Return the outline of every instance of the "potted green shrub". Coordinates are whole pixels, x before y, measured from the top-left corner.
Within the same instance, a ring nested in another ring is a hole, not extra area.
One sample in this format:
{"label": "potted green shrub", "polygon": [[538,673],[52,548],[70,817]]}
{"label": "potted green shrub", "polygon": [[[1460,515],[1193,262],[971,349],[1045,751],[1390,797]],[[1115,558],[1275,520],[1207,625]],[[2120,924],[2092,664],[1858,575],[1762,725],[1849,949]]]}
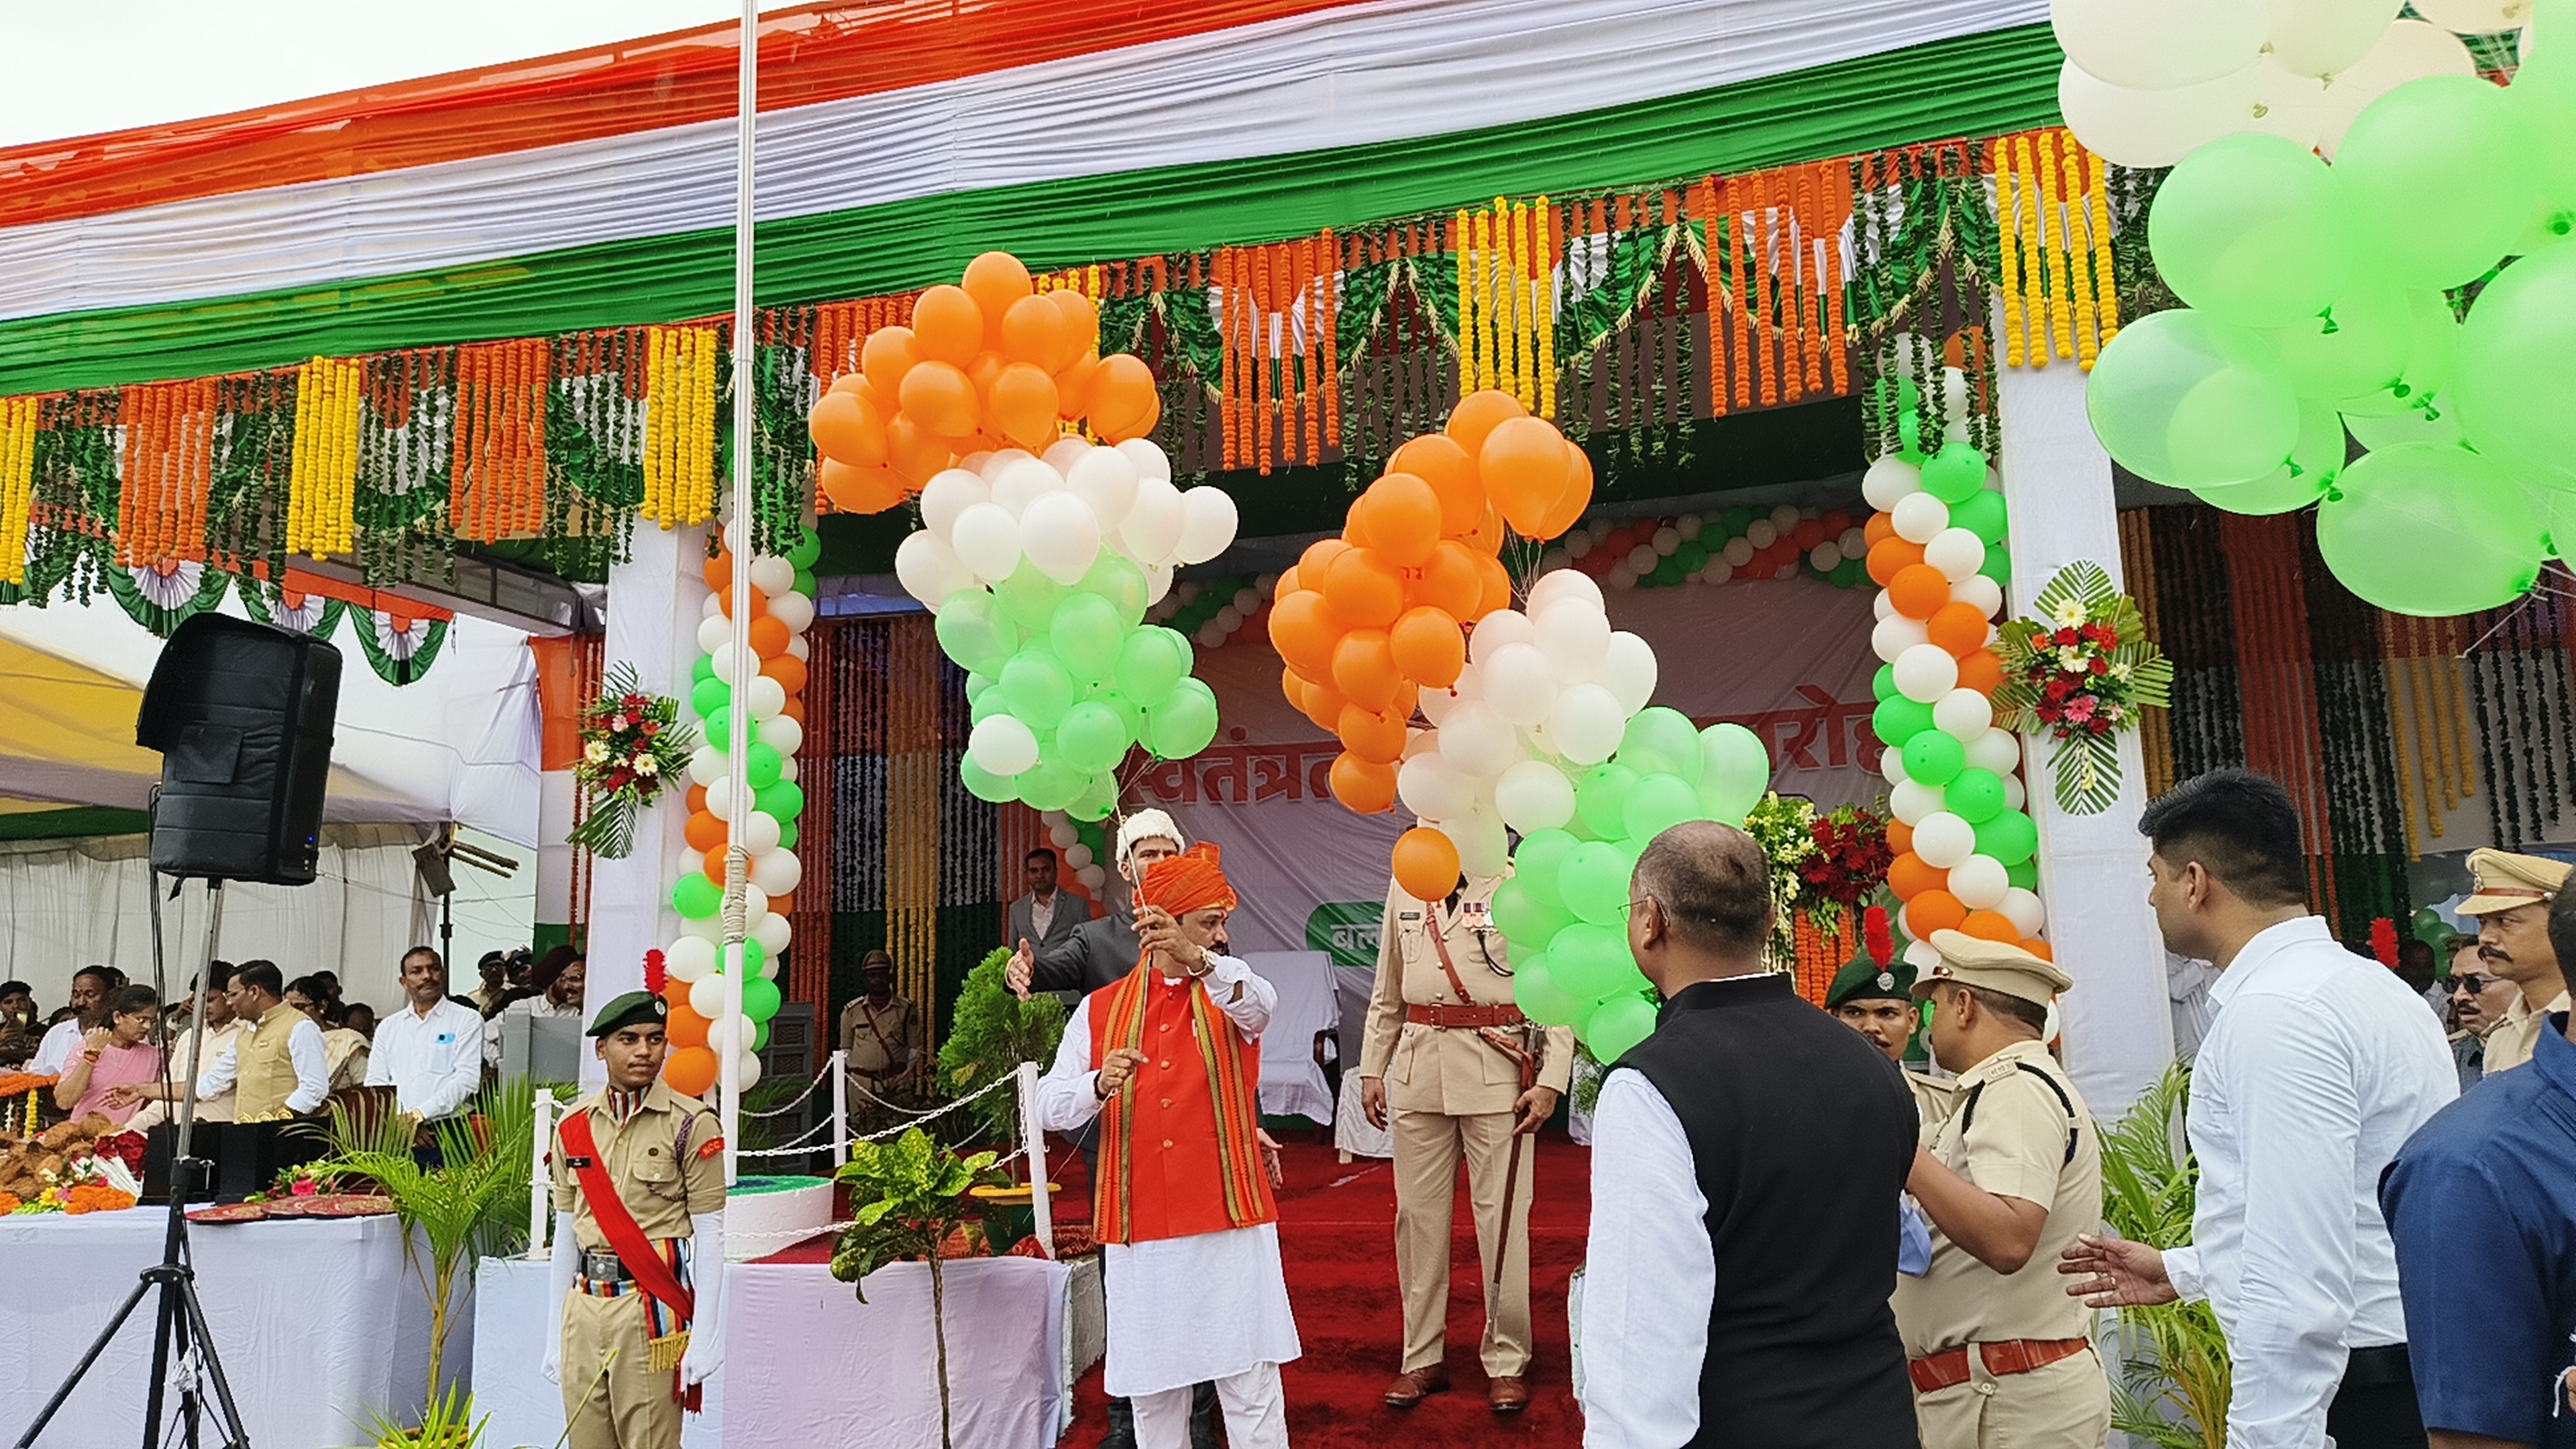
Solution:
{"label": "potted green shrub", "polygon": [[984,1207],[973,1195],[974,1188],[1004,1185],[1008,1177],[994,1167],[998,1154],[986,1150],[961,1157],[915,1126],[890,1141],[853,1143],[850,1162],[838,1170],[836,1180],[849,1188],[853,1224],[844,1231],[830,1264],[833,1277],[852,1284],[859,1301],[864,1304],[864,1279],[887,1263],[919,1260],[927,1263],[930,1276],[943,1449],[951,1445],[952,1414],[944,1324],[944,1286],[941,1249],[956,1231],[981,1222]]}
{"label": "potted green shrub", "polygon": [[[2203,1301],[2120,1309],[2123,1361],[2113,1391],[2113,1428],[2160,1449],[2223,1449],[2232,1387],[2227,1345],[2210,1305]],[[2197,1176],[2196,1164],[2180,1146],[2180,1118],[2188,1094],[2189,1067],[2176,1061],[2157,1084],[2101,1135],[2105,1221],[2118,1235],[2162,1250],[2191,1243]]]}

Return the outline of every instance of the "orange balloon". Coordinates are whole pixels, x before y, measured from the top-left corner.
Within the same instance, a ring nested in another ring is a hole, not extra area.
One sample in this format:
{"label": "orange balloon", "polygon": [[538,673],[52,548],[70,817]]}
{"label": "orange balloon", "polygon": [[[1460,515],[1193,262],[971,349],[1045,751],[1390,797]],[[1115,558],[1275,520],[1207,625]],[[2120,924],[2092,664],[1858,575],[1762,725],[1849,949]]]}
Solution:
{"label": "orange balloon", "polygon": [[783,691],[792,698],[802,691],[809,679],[809,670],[806,662],[782,651],[773,657],[766,658],[759,669],[761,673],[778,681]]}
{"label": "orange balloon", "polygon": [[1868,575],[1873,582],[1885,588],[1904,568],[1924,563],[1923,547],[1892,535],[1872,546],[1868,551],[1866,565]]}
{"label": "orange balloon", "polygon": [[1291,665],[1283,665],[1281,681],[1282,694],[1291,705],[1301,713],[1305,711],[1305,697],[1312,685]]}
{"label": "orange balloon", "polygon": [[1131,354],[1119,353],[1102,358],[1092,386],[1090,421],[1094,431],[1112,444],[1147,435],[1159,419],[1160,403],[1150,368]]}
{"label": "orange balloon", "polygon": [[1420,568],[1441,539],[1444,505],[1431,483],[1409,473],[1389,472],[1370,485],[1353,506],[1353,515],[1366,511],[1371,546],[1387,556],[1390,561],[1403,568]]}
{"label": "orange balloon", "polygon": [[1570,465],[1570,480],[1554,507],[1541,521],[1539,540],[1550,540],[1562,535],[1578,521],[1591,502],[1593,494],[1593,473],[1588,454],[1568,439],[1566,447]]}
{"label": "orange balloon", "polygon": [[1305,698],[1305,712],[1312,723],[1329,734],[1338,734],[1342,712],[1347,706],[1347,701],[1327,682],[1309,684]]}
{"label": "orange balloon", "polygon": [[1080,354],[1069,349],[1068,320],[1047,294],[1023,297],[1003,316],[1001,326],[1002,348],[1006,355],[1015,361],[1033,365],[1051,373],[1070,364]]}
{"label": "orange balloon", "polygon": [[1951,602],[1940,606],[1927,621],[1928,640],[1958,658],[1984,649],[1990,629],[1985,616],[1973,603]]}
{"label": "orange balloon", "polygon": [[1392,624],[1403,609],[1403,578],[1397,568],[1376,550],[1355,547],[1335,558],[1325,575],[1324,595],[1332,613],[1356,626],[1382,628]]}
{"label": "orange balloon", "polygon": [[1951,588],[1948,579],[1938,569],[1924,563],[1913,563],[1899,570],[1886,584],[1890,602],[1897,613],[1911,620],[1926,621],[1951,602]]}
{"label": "orange balloon", "polygon": [[675,978],[667,978],[661,993],[667,1006],[675,1009],[687,1003],[689,996],[690,983],[680,981]]}
{"label": "orange balloon", "polygon": [[1946,882],[1947,872],[1924,861],[1909,849],[1895,856],[1886,878],[1890,889],[1899,899],[1909,901],[1925,892],[1940,889]]}
{"label": "orange balloon", "polygon": [[1505,525],[1501,514],[1488,504],[1475,528],[1459,537],[1461,541],[1487,558],[1498,557],[1505,541]]}
{"label": "orange balloon", "polygon": [[916,302],[911,323],[917,348],[923,359],[945,362],[962,369],[982,350],[986,323],[981,309],[966,291],[956,286],[942,285],[928,288]]}
{"label": "orange balloon", "polygon": [[826,390],[826,394],[843,394],[855,397],[873,398],[873,390],[868,385],[862,372],[850,372],[837,375]]}
{"label": "orange balloon", "polygon": [[[1463,397],[1450,416],[1443,431],[1471,458],[1481,459],[1481,449],[1496,425],[1508,419],[1528,417],[1527,409],[1512,395],[1489,388]],[[1489,477],[1485,482],[1490,495],[1492,482]]]}
{"label": "orange balloon", "polygon": [[922,358],[912,328],[898,325],[881,328],[869,334],[861,349],[861,363],[867,383],[881,401],[897,397],[902,379]]}
{"label": "orange balloon", "polygon": [[685,825],[685,838],[690,849],[702,852],[721,847],[726,837],[726,825],[721,819],[708,812],[701,811],[689,815]]}
{"label": "orange balloon", "polygon": [[1389,632],[1392,661],[1404,677],[1422,686],[1443,689],[1451,687],[1462,673],[1465,661],[1465,637],[1454,615],[1438,607],[1422,606],[1404,612]]}
{"label": "orange balloon", "polygon": [[1401,758],[1406,736],[1407,715],[1394,710],[1370,711],[1355,703],[1346,703],[1337,721],[1336,733],[1349,752],[1368,762],[1392,766]]}
{"label": "orange balloon", "polygon": [[1391,709],[1401,679],[1386,629],[1358,628],[1346,633],[1334,646],[1331,675],[1333,685],[1353,706],[1374,713]]}
{"label": "orange balloon", "polygon": [[853,514],[877,514],[901,504],[908,495],[904,485],[889,468],[858,468],[827,458],[818,465],[817,486],[837,512]]}
{"label": "orange balloon", "polygon": [[1904,913],[1904,929],[1913,940],[1926,940],[1934,931],[1957,928],[1968,916],[1967,908],[1945,889],[1927,889],[1908,899]]}
{"label": "orange balloon", "polygon": [[1552,425],[1538,418],[1515,416],[1499,419],[1485,438],[1478,459],[1478,471],[1490,498],[1508,524],[1526,537],[1538,538],[1572,480],[1572,467],[1562,435]]}
{"label": "orange balloon", "polygon": [[906,374],[899,394],[903,414],[923,429],[946,439],[975,434],[981,425],[981,409],[973,382],[961,368],[941,361],[925,361]]}
{"label": "orange balloon", "polygon": [[[756,586],[749,591],[750,604],[749,617],[755,621],[767,617],[766,596]],[[735,597],[729,582],[717,590],[720,611],[725,618],[730,619],[735,616]]]}
{"label": "orange balloon", "polygon": [[1302,582],[1302,576],[1297,566],[1292,565],[1280,573],[1278,580],[1273,590],[1273,598],[1295,592],[1310,586]]}
{"label": "orange balloon", "polygon": [[979,353],[974,361],[964,370],[973,388],[979,409],[988,406],[990,393],[994,383],[1010,361],[998,351],[988,350]]}
{"label": "orange balloon", "polygon": [[1032,295],[1030,272],[1017,258],[1005,252],[989,251],[969,261],[961,279],[962,289],[974,300],[989,325],[993,319],[1003,318],[1013,304]]}
{"label": "orange balloon", "polygon": [[1437,493],[1441,511],[1441,533],[1452,537],[1474,528],[1487,505],[1483,487],[1476,474],[1474,459],[1449,436],[1435,433],[1414,437],[1397,448],[1385,467],[1388,474],[1405,473],[1425,480]]}
{"label": "orange balloon", "polygon": [[1329,677],[1335,646],[1349,626],[1333,612],[1320,592],[1311,589],[1279,594],[1271,611],[1267,634],[1282,659],[1311,680]]}
{"label": "orange balloon", "polygon": [[725,849],[720,845],[715,848],[702,852],[702,873],[712,882],[720,886],[724,884],[727,870]]}
{"label": "orange balloon", "polygon": [[1420,685],[1408,680],[1400,684],[1392,711],[1397,718],[1409,724],[1415,714],[1420,694]]}
{"label": "orange balloon", "polygon": [[1483,592],[1474,617],[1480,619],[1511,607],[1513,602],[1512,585],[1509,574],[1498,559],[1479,555],[1477,566],[1483,582]]}
{"label": "orange balloon", "polygon": [[765,661],[774,658],[784,657],[793,635],[783,622],[773,617],[763,617],[753,621],[747,632],[748,640],[756,656]]}
{"label": "orange balloon", "polygon": [[1334,797],[1355,813],[1368,814],[1384,813],[1392,808],[1395,798],[1395,771],[1387,764],[1370,762],[1346,751],[1335,759],[1329,774],[1329,783]]}
{"label": "orange balloon", "polygon": [[1311,544],[1301,555],[1296,568],[1306,588],[1320,589],[1334,559],[1348,551],[1351,545],[1340,538],[1326,537]]}
{"label": "orange balloon", "polygon": [[719,1069],[719,1063],[714,1051],[703,1045],[675,1049],[667,1056],[663,1072],[664,1081],[674,1092],[685,1097],[700,1097],[715,1085]]}
{"label": "orange balloon", "polygon": [[710,590],[719,590],[728,586],[731,578],[732,556],[728,550],[719,545],[715,553],[710,556],[702,567],[702,577]]}
{"label": "orange balloon", "polygon": [[1982,694],[1991,695],[2004,681],[2004,672],[1999,658],[1990,648],[1979,648],[1959,658],[1958,686]]}
{"label": "orange balloon", "polygon": [[705,787],[691,784],[684,795],[684,808],[692,814],[705,812],[707,795]]}
{"label": "orange balloon", "polygon": [[1411,897],[1426,902],[1443,900],[1457,887],[1461,865],[1455,844],[1442,831],[1418,825],[1404,832],[1397,840],[1392,853],[1392,871],[1397,884]]}
{"label": "orange balloon", "polygon": [[1894,527],[1891,513],[1873,513],[1864,524],[1865,547],[1873,547],[1883,539],[1894,536]]}
{"label": "orange balloon", "polygon": [[1968,936],[2005,943],[2018,944],[2021,938],[2018,928],[2007,918],[1997,911],[1981,909],[1969,912],[1957,929]]}
{"label": "orange balloon", "polygon": [[870,411],[854,392],[835,391],[820,398],[809,416],[809,435],[823,455],[854,466],[869,467],[883,466],[887,459],[886,419]]}
{"label": "orange balloon", "polygon": [[1100,364],[1098,359],[1085,357],[1055,374],[1058,393],[1059,416],[1068,420],[1082,417],[1088,410]]}
{"label": "orange balloon", "polygon": [[1422,566],[1419,578],[1409,581],[1408,598],[1415,604],[1444,611],[1454,619],[1477,618],[1484,593],[1483,556],[1455,539],[1441,539]]}
{"label": "orange balloon", "polygon": [[899,415],[889,424],[889,468],[908,490],[918,490],[928,479],[949,466],[955,455],[943,438],[923,427],[908,415]]}
{"label": "orange balloon", "polygon": [[2041,959],[2053,961],[2053,950],[2046,941],[2035,938],[2025,938],[2018,943],[2024,950]]}
{"label": "orange balloon", "polygon": [[1886,837],[1889,850],[1898,856],[1911,852],[1914,833],[1913,827],[1891,818],[1886,827]]}
{"label": "orange balloon", "polygon": [[712,1025],[705,1017],[701,1016],[684,1000],[670,1003],[665,1020],[666,1038],[674,1050],[706,1046]]}
{"label": "orange balloon", "polygon": [[780,717],[794,720],[801,728],[806,724],[806,713],[801,699],[792,695],[780,712]]}
{"label": "orange balloon", "polygon": [[1041,452],[1056,437],[1059,396],[1054,378],[1042,368],[1022,361],[1008,364],[992,384],[987,407],[988,420],[1009,441],[1033,452]]}
{"label": "orange balloon", "polygon": [[1063,315],[1067,329],[1066,336],[1071,350],[1063,363],[1056,364],[1059,369],[1095,350],[1099,341],[1099,319],[1096,306],[1085,294],[1071,289],[1061,289],[1044,294]]}

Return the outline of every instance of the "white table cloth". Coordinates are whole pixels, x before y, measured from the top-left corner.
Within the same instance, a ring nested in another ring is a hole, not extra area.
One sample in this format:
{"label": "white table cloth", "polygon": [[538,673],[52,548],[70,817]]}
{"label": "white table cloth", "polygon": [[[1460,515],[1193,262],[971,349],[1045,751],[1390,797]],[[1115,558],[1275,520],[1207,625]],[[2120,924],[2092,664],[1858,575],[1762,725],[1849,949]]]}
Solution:
{"label": "white table cloth", "polygon": [[[424,1402],[428,1343],[427,1298],[406,1262],[396,1219],[384,1217],[195,1226],[191,1231],[192,1257],[210,1334],[253,1444],[317,1449],[370,1444],[374,1415]],[[0,1422],[13,1438],[29,1424],[161,1250],[167,1218],[157,1207],[113,1213],[0,1217],[0,1370]],[[140,1443],[155,1319],[147,1296],[38,1444],[74,1449]],[[447,1362],[461,1369],[473,1351],[469,1304],[450,1333]]]}
{"label": "white table cloth", "polygon": [[1322,1126],[1334,1121],[1335,1103],[1314,1052],[1317,1033],[1336,1030],[1341,1020],[1335,971],[1324,952],[1268,952],[1245,955],[1246,964],[1275,988],[1279,998],[1261,1042],[1260,1110],[1267,1116],[1301,1115]]}

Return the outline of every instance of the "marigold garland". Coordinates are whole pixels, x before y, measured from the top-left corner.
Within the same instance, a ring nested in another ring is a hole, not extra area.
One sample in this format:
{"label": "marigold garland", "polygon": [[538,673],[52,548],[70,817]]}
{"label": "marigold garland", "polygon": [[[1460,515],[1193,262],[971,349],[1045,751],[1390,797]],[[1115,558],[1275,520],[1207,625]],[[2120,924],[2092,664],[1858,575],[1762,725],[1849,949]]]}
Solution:
{"label": "marigold garland", "polygon": [[319,559],[355,549],[356,533],[354,505],[363,392],[362,364],[317,356],[297,370],[295,420],[289,476],[286,552]]}
{"label": "marigold garland", "polygon": [[42,418],[41,400],[34,397],[0,398],[0,582],[22,586],[26,576],[26,545],[32,504],[34,449]]}
{"label": "marigold garland", "polygon": [[2044,367],[2052,358],[2073,359],[2086,371],[2119,327],[2111,252],[2112,234],[2105,163],[2060,128],[2001,137],[1987,144],[1987,160],[1996,180],[1999,285],[2004,311],[2006,365]]}
{"label": "marigold garland", "polygon": [[644,459],[645,495],[640,514],[666,530],[705,521],[714,512],[714,465],[717,329],[710,327],[653,327],[649,332],[646,432]]}

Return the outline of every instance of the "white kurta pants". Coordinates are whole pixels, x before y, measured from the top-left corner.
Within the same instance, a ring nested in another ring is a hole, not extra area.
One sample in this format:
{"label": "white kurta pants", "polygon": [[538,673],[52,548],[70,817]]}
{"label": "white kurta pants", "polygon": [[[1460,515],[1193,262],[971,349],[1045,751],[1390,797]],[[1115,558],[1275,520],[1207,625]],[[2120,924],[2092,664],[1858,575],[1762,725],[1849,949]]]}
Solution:
{"label": "white kurta pants", "polygon": [[[1289,1449],[1280,1374],[1277,1364],[1263,1363],[1248,1370],[1213,1381],[1225,1422],[1229,1449]],[[1182,1387],[1132,1397],[1137,1449],[1190,1449],[1193,1387]]]}

